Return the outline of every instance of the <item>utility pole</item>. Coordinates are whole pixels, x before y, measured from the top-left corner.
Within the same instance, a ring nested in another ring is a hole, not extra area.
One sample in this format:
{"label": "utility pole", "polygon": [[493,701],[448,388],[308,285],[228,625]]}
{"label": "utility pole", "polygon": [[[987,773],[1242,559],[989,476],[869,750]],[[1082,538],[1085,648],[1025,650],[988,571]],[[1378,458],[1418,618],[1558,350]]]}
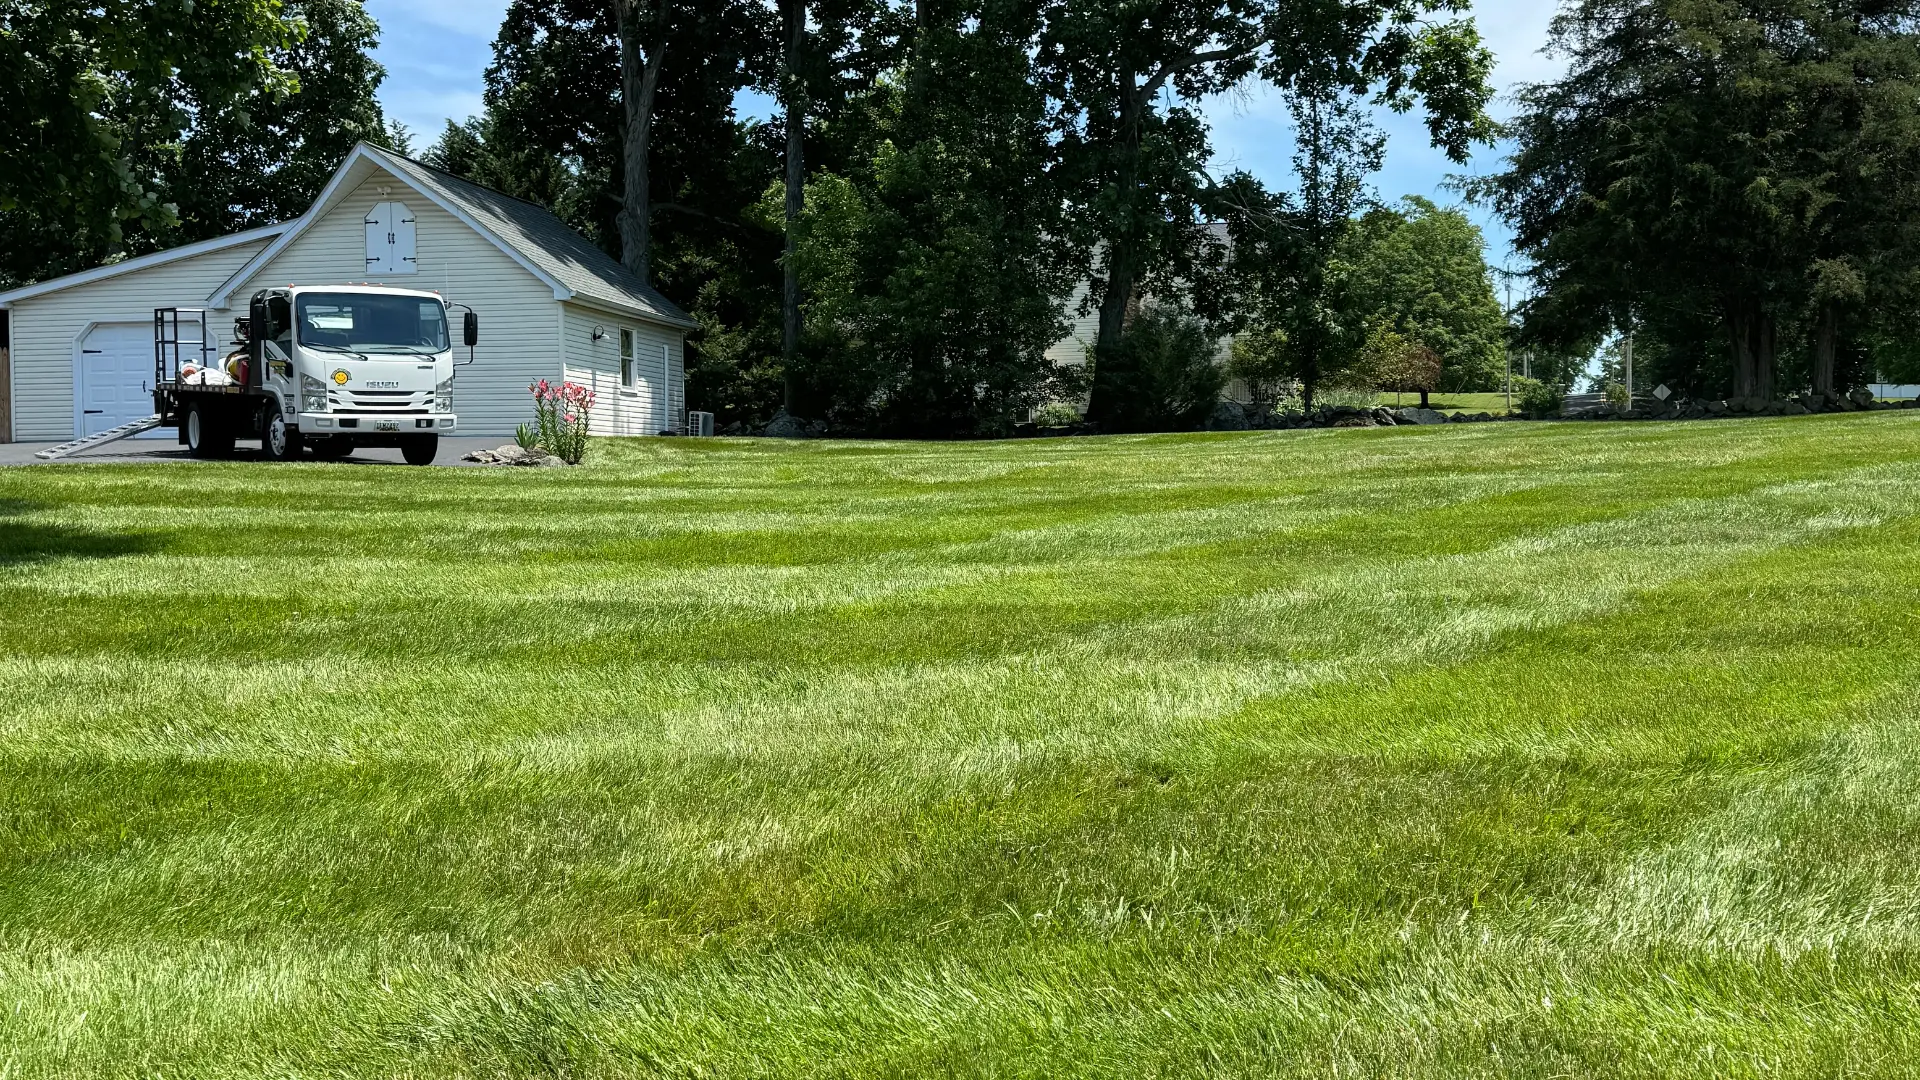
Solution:
{"label": "utility pole", "polygon": [[1634,378],[1634,370],[1633,363],[1634,343],[1633,330],[1630,322],[1623,345],[1622,355],[1624,380],[1628,399],[1628,407],[1632,408]]}
{"label": "utility pole", "polygon": [[1505,410],[1508,415],[1512,415],[1512,383],[1511,330],[1512,292],[1511,277],[1508,276],[1505,283],[1505,292],[1506,304],[1503,313],[1506,332],[1503,336],[1503,355],[1505,367]]}

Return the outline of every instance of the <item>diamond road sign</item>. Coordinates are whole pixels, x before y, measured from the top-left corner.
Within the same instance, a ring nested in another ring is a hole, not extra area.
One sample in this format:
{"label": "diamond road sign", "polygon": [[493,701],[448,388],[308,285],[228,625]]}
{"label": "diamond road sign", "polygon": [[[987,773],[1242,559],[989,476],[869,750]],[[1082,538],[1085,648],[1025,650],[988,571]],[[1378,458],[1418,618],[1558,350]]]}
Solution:
{"label": "diamond road sign", "polygon": [[1672,392],[1665,384],[1661,384],[1653,391],[1653,395],[1659,400],[1663,402],[1669,398]]}

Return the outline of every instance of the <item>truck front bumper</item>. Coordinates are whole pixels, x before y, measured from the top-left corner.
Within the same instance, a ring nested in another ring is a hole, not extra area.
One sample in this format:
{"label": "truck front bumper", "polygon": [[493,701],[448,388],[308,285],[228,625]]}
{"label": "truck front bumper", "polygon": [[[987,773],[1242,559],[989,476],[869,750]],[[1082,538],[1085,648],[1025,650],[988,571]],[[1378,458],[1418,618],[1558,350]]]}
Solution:
{"label": "truck front bumper", "polygon": [[458,428],[458,415],[445,413],[404,415],[332,412],[328,413],[299,413],[297,424],[304,435],[399,435],[454,434]]}

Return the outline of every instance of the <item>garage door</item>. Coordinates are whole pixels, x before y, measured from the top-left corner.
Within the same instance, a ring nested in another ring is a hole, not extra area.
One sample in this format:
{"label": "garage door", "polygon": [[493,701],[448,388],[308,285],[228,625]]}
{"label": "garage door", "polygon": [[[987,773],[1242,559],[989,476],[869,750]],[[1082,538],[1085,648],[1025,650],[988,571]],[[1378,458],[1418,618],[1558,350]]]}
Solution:
{"label": "garage door", "polygon": [[[82,434],[89,435],[153,414],[151,390],[154,379],[153,332],[151,322],[97,325],[83,340],[76,393],[80,403]],[[147,437],[175,437],[171,430],[161,428]]]}

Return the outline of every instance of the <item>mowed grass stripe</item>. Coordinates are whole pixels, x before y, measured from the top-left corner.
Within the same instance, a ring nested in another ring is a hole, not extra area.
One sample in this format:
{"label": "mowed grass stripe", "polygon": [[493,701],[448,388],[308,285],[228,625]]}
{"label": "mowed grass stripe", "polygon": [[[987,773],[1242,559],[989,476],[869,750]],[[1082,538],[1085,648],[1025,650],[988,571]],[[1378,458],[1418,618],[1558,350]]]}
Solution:
{"label": "mowed grass stripe", "polygon": [[[964,498],[898,501],[894,548],[793,552],[790,603],[681,603],[640,593],[621,613],[621,583],[758,568],[635,556],[594,517],[556,551],[485,557],[409,534],[376,551],[373,529],[315,543],[323,563],[387,562],[428,582],[430,601],[378,603],[376,580],[342,582],[327,635],[262,645],[248,583],[127,629],[115,622],[156,567],[250,542],[259,525],[171,520],[165,502],[143,509],[154,550],[114,551],[127,534],[87,524],[85,475],[162,477],[189,510],[187,469],[41,470],[0,476],[0,496],[35,505],[9,519],[96,543],[76,559],[49,543],[3,570],[8,640],[0,691],[0,1074],[43,1075],[1546,1075],[1898,1074],[1914,1047],[1911,822],[1915,433],[1906,416],[1624,429],[1519,427],[955,447],[616,444],[601,465],[548,480],[465,478],[481,501],[539,495],[516,510],[449,510],[450,527],[545,506],[561,484],[601,500],[667,483],[753,501],[787,485],[821,489],[822,516],[897,484],[960,485]],[[1128,536],[1134,509],[1064,515],[1052,544],[1039,505],[1130,483],[1181,490],[1175,527]],[[292,507],[312,495],[285,472],[233,469],[234,500]],[[366,485],[449,498],[430,473],[313,468]],[[147,649],[168,628],[225,637],[204,657]],[[1024,517],[1025,539],[996,563],[993,530]],[[985,495],[1002,503],[1001,524],[969,538]],[[1411,483],[1424,457],[1442,494],[1424,503]],[[1325,512],[1344,484],[1362,513]],[[1313,499],[1291,486],[1319,455]],[[540,594],[576,613],[537,615]],[[493,597],[519,566],[520,594]]]}

